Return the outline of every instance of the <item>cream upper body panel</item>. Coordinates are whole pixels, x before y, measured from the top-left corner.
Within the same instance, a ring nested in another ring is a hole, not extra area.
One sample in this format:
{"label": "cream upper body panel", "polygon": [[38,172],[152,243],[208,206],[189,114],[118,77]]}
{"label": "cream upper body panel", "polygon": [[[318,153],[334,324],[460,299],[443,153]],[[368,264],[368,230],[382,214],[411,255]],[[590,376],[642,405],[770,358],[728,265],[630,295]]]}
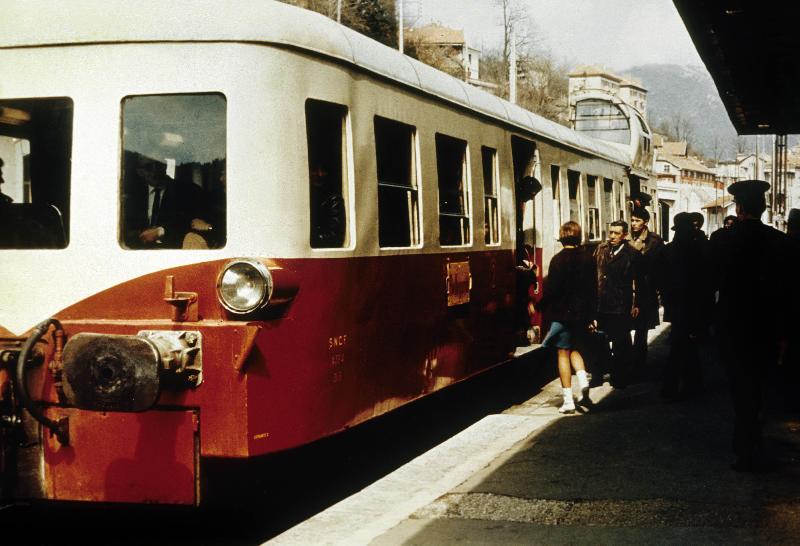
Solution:
{"label": "cream upper body panel", "polygon": [[[254,255],[278,258],[329,257],[337,258],[414,253],[441,253],[514,248],[514,195],[510,136],[515,133],[538,143],[542,165],[559,162],[566,168],[606,171],[617,180],[623,175],[627,159],[622,151],[587,138],[440,73],[315,14],[273,2],[76,2],[12,1],[5,3],[0,29],[1,100],[67,96],[73,104],[68,247],[50,250],[0,250],[0,325],[19,335],[41,320],[97,292],[152,271],[204,261]],[[227,244],[215,250],[125,250],[120,243],[121,111],[124,98],[136,95],[218,93],[226,99]],[[309,242],[309,189],[305,103],[308,97],[348,106],[346,174],[349,245],[341,249],[311,249]],[[374,132],[375,115],[399,121],[416,127],[417,180],[421,221],[419,246],[384,250],[378,244],[377,189]],[[437,170],[434,139],[438,132],[467,142],[467,193],[473,240],[463,247],[442,247],[439,242]],[[484,215],[481,146],[496,148],[499,167],[500,244],[487,246],[483,240]],[[544,193],[536,197],[536,215],[542,217]]]}

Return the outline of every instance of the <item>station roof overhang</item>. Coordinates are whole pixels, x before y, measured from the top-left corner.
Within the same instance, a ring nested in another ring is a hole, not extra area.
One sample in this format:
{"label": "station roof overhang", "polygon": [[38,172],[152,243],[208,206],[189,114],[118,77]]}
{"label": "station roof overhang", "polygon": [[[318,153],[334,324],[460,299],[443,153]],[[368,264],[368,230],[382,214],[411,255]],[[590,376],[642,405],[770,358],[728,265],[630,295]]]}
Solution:
{"label": "station roof overhang", "polygon": [[800,56],[797,52],[798,23],[800,19],[800,7],[797,3],[773,0],[672,0],[715,83],[733,124],[739,134],[800,134],[800,96],[795,85],[795,76],[800,74]]}

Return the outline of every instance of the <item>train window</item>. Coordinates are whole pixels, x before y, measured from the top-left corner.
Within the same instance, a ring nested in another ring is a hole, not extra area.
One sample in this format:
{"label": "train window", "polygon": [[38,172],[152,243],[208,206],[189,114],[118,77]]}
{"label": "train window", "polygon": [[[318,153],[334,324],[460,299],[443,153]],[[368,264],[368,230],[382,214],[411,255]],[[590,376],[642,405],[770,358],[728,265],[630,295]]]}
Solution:
{"label": "train window", "polygon": [[412,126],[376,116],[374,122],[379,203],[379,243],[382,248],[419,246],[420,239],[416,149],[416,129]]}
{"label": "train window", "polygon": [[586,209],[587,213],[586,226],[586,232],[589,241],[595,241],[600,239],[600,234],[599,230],[600,222],[600,213],[598,203],[597,176],[587,175],[587,204]]}
{"label": "train window", "polygon": [[560,167],[556,165],[551,165],[551,181],[552,189],[553,209],[554,229],[553,233],[558,237],[559,230],[562,223],[561,204],[560,206],[561,193]]}
{"label": "train window", "polygon": [[73,102],[70,98],[0,100],[0,249],[15,249],[65,248],[69,242],[69,206],[72,140]]}
{"label": "train window", "polygon": [[467,158],[467,145],[466,141],[436,133],[437,172],[438,176],[440,241],[441,246],[452,246],[467,245],[471,243],[471,237]]}
{"label": "train window", "polygon": [[569,220],[581,223],[580,204],[580,173],[576,171],[568,170],[567,176],[568,180],[569,212]]}
{"label": "train window", "polygon": [[306,119],[308,150],[308,163],[310,183],[310,244],[312,248],[340,248],[346,246],[347,225],[346,186],[343,181],[347,179],[346,148],[345,133],[348,109],[344,106],[310,99],[306,101]]}
{"label": "train window", "polygon": [[499,225],[498,192],[498,181],[499,177],[498,173],[497,154],[495,149],[484,146],[481,149],[482,155],[483,177],[484,184],[485,220],[485,244],[499,244],[500,240]]}
{"label": "train window", "polygon": [[125,249],[197,249],[220,248],[226,243],[226,98],[220,94],[178,94],[125,97],[122,102],[122,170],[120,242]]}
{"label": "train window", "polygon": [[613,191],[613,180],[604,177],[603,182],[603,196],[601,213],[602,219],[602,231],[601,238],[604,239],[607,237],[607,226],[613,219],[615,209]]}
{"label": "train window", "polygon": [[575,130],[579,132],[588,133],[595,138],[608,141],[626,144],[630,143],[630,125],[627,117],[618,106],[606,100],[591,99],[577,102],[576,107]]}

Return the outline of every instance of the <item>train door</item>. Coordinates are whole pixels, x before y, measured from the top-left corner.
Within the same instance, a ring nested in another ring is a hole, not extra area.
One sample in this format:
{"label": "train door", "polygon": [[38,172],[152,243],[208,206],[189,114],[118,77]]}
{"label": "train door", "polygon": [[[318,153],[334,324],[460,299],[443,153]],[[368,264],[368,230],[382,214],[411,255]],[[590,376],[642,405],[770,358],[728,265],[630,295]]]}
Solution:
{"label": "train door", "polygon": [[521,334],[521,342],[535,343],[540,340],[540,324],[533,305],[538,292],[541,271],[541,248],[537,248],[535,218],[536,220],[534,196],[541,190],[541,185],[536,176],[538,165],[538,154],[535,143],[529,140],[514,136],[511,139],[515,201],[515,249],[517,264],[516,301],[518,328]]}

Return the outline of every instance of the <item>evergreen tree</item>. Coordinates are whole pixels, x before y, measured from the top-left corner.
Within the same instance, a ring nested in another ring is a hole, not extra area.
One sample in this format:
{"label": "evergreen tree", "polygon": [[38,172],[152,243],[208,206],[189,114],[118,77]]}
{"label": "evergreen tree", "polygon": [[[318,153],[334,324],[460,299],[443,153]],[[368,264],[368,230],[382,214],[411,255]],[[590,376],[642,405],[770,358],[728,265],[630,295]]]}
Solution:
{"label": "evergreen tree", "polygon": [[[395,8],[395,0],[341,0],[341,22],[352,29],[380,42],[392,47],[397,47],[398,23]],[[287,3],[321,13],[326,16],[335,19],[337,14],[337,0],[281,0]]]}

